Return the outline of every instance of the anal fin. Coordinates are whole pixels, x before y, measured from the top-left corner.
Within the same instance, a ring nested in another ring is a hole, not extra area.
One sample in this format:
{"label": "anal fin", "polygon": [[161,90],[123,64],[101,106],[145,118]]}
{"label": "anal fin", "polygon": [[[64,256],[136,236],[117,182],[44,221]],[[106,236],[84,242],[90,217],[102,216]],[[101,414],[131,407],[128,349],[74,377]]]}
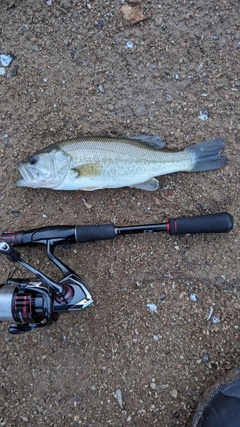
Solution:
{"label": "anal fin", "polygon": [[134,185],[130,186],[133,188],[149,191],[154,191],[158,189],[159,187],[159,182],[156,178],[152,178],[147,181]]}

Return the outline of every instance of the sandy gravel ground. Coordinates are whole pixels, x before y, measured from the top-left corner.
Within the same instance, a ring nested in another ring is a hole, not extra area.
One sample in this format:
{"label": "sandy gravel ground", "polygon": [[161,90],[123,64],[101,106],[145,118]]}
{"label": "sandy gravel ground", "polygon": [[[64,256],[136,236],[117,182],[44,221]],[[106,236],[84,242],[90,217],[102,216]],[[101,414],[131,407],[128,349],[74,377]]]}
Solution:
{"label": "sandy gravel ground", "polygon": [[[171,236],[165,233],[119,237],[114,240],[72,246],[67,249],[58,249],[56,254],[83,277],[91,290],[95,305],[81,313],[63,315],[52,327],[17,336],[9,335],[7,322],[0,325],[0,426],[105,426],[168,426],[190,426],[201,394],[220,376],[239,365],[239,278],[239,162],[240,18],[239,1],[227,0],[221,2],[189,1],[94,1],[61,0],[39,1],[2,0],[0,4],[0,19],[2,30],[0,53],[15,55],[8,68],[0,64],[1,107],[0,112],[0,208],[1,230],[13,231],[56,224],[92,224],[112,222],[117,225],[165,222],[169,217],[197,215],[227,211],[234,216],[235,226],[230,234]],[[181,149],[196,142],[223,136],[226,140],[225,154],[230,161],[224,169],[205,173],[177,174],[160,178],[161,188],[152,193],[129,188],[91,192],[58,192],[15,187],[15,180],[19,178],[16,162],[49,144],[81,135],[136,135],[141,133],[160,135],[169,149]],[[22,257],[56,279],[60,278],[59,272],[48,262],[43,247],[22,248]],[[1,256],[2,284],[9,275],[20,277],[29,276],[22,268],[11,264]],[[132,25],[123,15],[121,9],[124,4],[139,10],[145,19]],[[119,406],[114,394],[118,388],[122,391],[123,407]],[[207,120],[200,120],[203,109],[211,113]],[[148,303],[156,304],[157,312],[151,312],[147,307]],[[216,316],[207,321],[212,306]],[[192,293],[197,295],[197,302],[189,300]]]}

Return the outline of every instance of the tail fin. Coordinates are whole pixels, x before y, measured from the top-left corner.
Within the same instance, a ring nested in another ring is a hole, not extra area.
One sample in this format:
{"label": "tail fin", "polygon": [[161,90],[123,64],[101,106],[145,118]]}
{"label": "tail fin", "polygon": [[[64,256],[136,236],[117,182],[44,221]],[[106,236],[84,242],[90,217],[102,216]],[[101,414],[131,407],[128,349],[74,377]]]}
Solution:
{"label": "tail fin", "polygon": [[189,147],[185,148],[184,152],[185,151],[191,152],[195,157],[195,161],[193,167],[190,171],[203,171],[221,168],[227,164],[228,160],[220,155],[220,153],[224,148],[225,144],[225,140],[222,138],[217,138],[212,140],[202,142]]}

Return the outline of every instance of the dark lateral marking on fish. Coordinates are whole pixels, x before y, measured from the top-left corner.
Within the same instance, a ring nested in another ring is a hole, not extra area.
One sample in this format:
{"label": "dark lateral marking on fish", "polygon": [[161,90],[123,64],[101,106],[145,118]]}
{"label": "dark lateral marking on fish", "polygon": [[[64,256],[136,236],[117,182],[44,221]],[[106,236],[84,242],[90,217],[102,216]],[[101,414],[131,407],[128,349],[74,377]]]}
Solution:
{"label": "dark lateral marking on fish", "polygon": [[91,163],[83,165],[77,166],[78,167],[71,169],[77,172],[77,177],[86,176],[88,177],[100,175],[101,171],[102,171],[102,167],[100,163]]}

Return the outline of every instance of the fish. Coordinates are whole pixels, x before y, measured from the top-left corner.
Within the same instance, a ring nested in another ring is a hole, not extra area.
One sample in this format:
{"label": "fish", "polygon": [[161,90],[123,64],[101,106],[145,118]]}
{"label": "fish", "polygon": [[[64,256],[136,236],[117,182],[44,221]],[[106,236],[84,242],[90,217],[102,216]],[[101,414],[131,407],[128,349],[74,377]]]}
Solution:
{"label": "fish", "polygon": [[90,137],[80,137],[69,141],[52,144],[33,154],[28,158],[18,163],[18,168],[23,178],[15,182],[17,186],[37,188],[50,188],[56,190],[79,190],[90,191],[108,188],[132,187],[143,190],[152,191],[157,190],[159,186],[158,176],[181,171],[186,172],[204,171],[221,168],[226,165],[227,159],[220,154],[225,145],[225,139],[219,138],[202,142],[187,147],[183,150],[176,152],[164,149],[165,143],[157,136],[139,135],[125,138]]}

